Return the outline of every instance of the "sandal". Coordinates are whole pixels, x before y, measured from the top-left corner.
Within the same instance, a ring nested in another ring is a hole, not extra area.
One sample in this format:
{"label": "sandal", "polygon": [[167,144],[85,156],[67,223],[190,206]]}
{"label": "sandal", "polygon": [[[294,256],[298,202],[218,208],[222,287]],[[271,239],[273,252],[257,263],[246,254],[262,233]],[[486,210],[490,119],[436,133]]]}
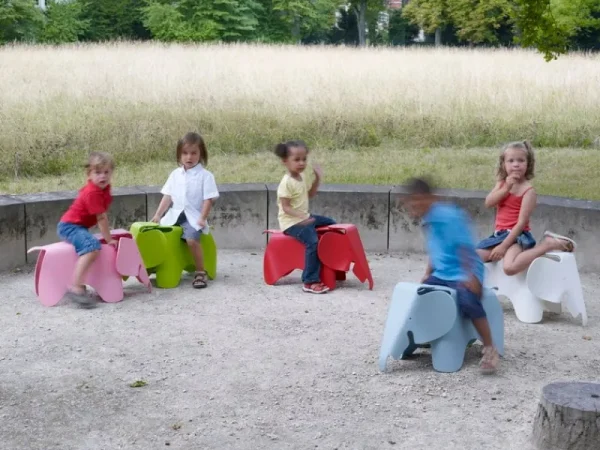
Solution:
{"label": "sandal", "polygon": [[483,374],[491,374],[496,372],[499,361],[499,356],[497,350],[493,347],[484,347],[482,352],[483,354],[480,364],[480,369]]}
{"label": "sandal", "polygon": [[318,283],[305,283],[303,287],[303,291],[312,293],[317,294],[322,294],[327,292],[330,290],[327,286],[320,282],[316,282]]}
{"label": "sandal", "polygon": [[84,289],[83,293],[76,292],[70,289],[66,293],[66,297],[68,298],[82,308],[89,309],[96,307],[96,301],[89,295],[85,289]]}
{"label": "sandal", "polygon": [[207,283],[206,279],[207,275],[205,271],[197,271],[195,274],[192,284],[193,287],[197,289],[203,288],[207,288]]}
{"label": "sandal", "polygon": [[562,250],[565,252],[573,252],[576,247],[575,241],[565,236],[560,235],[549,231],[545,231],[544,234],[545,237],[549,237],[561,242]]}

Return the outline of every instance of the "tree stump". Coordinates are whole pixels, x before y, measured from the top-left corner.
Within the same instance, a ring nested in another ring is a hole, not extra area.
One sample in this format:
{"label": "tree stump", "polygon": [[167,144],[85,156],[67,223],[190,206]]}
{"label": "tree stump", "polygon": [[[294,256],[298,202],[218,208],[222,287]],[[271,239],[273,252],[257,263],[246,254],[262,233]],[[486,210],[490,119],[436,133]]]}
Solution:
{"label": "tree stump", "polygon": [[600,384],[580,382],[556,382],[546,385],[543,389],[533,428],[533,441],[539,450],[598,450],[600,446]]}

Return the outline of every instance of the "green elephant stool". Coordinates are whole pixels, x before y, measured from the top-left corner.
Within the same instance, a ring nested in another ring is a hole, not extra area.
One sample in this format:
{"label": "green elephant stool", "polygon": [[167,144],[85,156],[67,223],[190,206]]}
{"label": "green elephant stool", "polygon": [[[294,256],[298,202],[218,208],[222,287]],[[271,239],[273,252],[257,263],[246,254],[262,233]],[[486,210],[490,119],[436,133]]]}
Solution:
{"label": "green elephant stool", "polygon": [[[157,288],[173,288],[179,285],[183,271],[194,273],[196,269],[194,261],[188,246],[182,238],[183,229],[179,226],[162,226],[153,222],[135,222],[130,226],[130,231],[136,242],[148,274],[155,273]],[[217,260],[217,248],[212,234],[201,234],[200,243],[203,251],[205,270],[209,279],[213,280],[216,276]]]}

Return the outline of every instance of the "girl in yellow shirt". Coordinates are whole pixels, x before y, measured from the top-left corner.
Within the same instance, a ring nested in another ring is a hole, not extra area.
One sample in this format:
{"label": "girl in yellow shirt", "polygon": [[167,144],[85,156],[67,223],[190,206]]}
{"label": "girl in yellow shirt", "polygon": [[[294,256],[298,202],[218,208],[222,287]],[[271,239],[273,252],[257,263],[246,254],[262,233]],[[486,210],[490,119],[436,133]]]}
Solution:
{"label": "girl in yellow shirt", "polygon": [[320,281],[320,263],[317,252],[318,238],[316,228],[329,225],[335,224],[334,220],[327,217],[309,214],[309,198],[316,196],[322,176],[322,171],[318,166],[314,166],[312,173],[305,172],[309,150],[304,142],[299,140],[277,144],[274,152],[282,161],[287,170],[277,189],[278,217],[280,228],[285,234],[295,238],[306,246],[305,261],[305,267],[302,275],[303,291],[318,294],[325,293],[330,289]]}

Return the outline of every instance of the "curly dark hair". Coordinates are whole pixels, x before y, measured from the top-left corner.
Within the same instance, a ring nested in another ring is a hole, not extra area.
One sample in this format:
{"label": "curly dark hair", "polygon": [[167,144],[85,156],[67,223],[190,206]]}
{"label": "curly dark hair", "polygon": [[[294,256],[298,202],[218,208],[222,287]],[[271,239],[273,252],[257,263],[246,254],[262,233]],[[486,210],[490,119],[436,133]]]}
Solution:
{"label": "curly dark hair", "polygon": [[291,140],[284,143],[280,143],[276,145],[274,152],[280,159],[285,160],[288,158],[291,148],[304,148],[308,155],[309,150],[306,144],[303,140]]}

